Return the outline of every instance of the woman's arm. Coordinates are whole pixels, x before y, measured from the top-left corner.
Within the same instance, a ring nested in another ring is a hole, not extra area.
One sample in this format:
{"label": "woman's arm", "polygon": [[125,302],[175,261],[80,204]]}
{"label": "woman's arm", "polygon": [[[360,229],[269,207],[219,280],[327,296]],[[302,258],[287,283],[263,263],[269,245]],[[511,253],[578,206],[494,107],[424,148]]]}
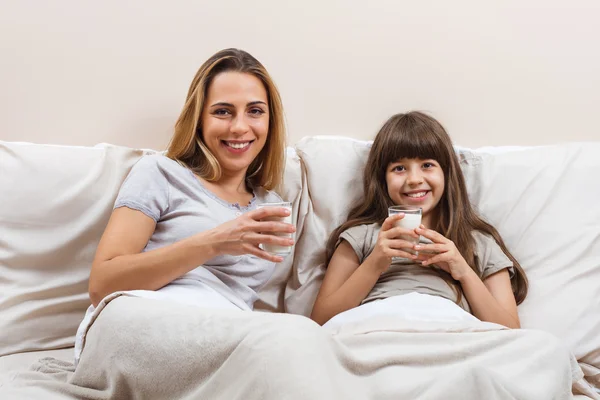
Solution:
{"label": "woman's arm", "polygon": [[143,252],[156,227],[155,221],[141,212],[123,206],[114,210],[99,244],[92,266],[89,283],[89,296],[95,307],[107,294],[124,290],[156,290],[197,267],[219,254],[253,254],[268,261],[279,262],[283,259],[278,256],[274,256],[258,248],[258,243],[270,243],[286,246],[294,243],[291,239],[268,234],[274,232],[292,232],[296,229],[292,225],[279,222],[262,222],[261,219],[274,216],[281,217],[289,214],[289,210],[281,208],[268,208],[252,211],[210,230],[204,231],[175,243],[147,252]]}

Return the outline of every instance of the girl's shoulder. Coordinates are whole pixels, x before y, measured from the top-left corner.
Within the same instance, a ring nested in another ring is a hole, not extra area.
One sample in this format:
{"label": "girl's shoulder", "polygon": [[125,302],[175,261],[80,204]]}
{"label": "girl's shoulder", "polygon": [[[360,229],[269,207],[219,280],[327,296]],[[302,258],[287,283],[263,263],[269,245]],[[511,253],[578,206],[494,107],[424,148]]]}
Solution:
{"label": "girl's shoulder", "polygon": [[486,233],[479,231],[473,231],[472,235],[474,239],[475,245],[474,251],[477,257],[479,266],[480,269],[484,278],[504,268],[508,268],[511,277],[514,274],[513,263],[510,259],[504,252],[500,246],[492,236]]}

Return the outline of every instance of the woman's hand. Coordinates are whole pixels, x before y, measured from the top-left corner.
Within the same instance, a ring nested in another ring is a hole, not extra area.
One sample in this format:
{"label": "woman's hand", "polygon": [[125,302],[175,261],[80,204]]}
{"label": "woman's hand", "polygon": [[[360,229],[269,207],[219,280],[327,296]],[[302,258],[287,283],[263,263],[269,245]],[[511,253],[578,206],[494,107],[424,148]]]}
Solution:
{"label": "woman's hand", "polygon": [[[225,223],[215,228],[210,231],[213,245],[217,254],[225,254],[236,255],[251,254],[263,259],[274,262],[282,262],[284,257],[273,255],[259,248],[259,244],[270,244],[284,246],[290,246],[294,244],[293,238],[277,236],[277,234],[290,234],[295,232],[295,226],[291,224],[271,220],[290,216],[290,210],[282,207],[266,207],[248,212],[231,221]],[[265,219],[272,219],[266,222]]]}
{"label": "woman's hand", "polygon": [[404,218],[404,214],[400,213],[387,217],[383,223],[375,246],[369,258],[373,257],[378,268],[383,272],[388,268],[392,261],[392,257],[401,257],[415,260],[416,256],[408,251],[414,247],[414,242],[406,240],[412,238],[418,239],[419,235],[414,232],[416,231],[394,226],[397,222]]}
{"label": "woman's hand", "polygon": [[422,244],[414,245],[413,248],[419,252],[418,260],[421,261],[423,266],[428,266],[434,264],[451,275],[453,279],[459,281],[464,278],[467,274],[473,271],[456,247],[453,242],[434,230],[427,229],[422,225],[415,231],[420,235],[429,239],[434,243],[430,244]]}

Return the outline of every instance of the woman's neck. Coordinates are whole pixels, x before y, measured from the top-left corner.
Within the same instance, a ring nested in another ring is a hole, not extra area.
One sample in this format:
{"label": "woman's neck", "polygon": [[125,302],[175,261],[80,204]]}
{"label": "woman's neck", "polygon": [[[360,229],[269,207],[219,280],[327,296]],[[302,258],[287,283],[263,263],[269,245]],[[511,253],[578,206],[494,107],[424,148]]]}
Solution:
{"label": "woman's neck", "polygon": [[204,186],[223,200],[231,204],[238,204],[246,206],[250,203],[254,194],[252,192],[246,183],[245,174],[238,174],[234,176],[228,175],[224,175],[217,181],[210,182],[204,179],[200,178],[204,184]]}

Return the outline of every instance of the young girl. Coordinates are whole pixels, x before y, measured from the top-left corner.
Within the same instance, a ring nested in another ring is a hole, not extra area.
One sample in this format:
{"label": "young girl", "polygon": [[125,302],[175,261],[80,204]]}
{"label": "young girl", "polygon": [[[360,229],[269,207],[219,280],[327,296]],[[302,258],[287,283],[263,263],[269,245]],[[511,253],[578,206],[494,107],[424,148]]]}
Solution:
{"label": "young girl", "polygon": [[[373,314],[400,314],[408,318],[443,320],[474,319],[496,323],[512,328],[520,328],[517,306],[525,299],[528,285],[525,273],[506,247],[497,230],[478,216],[469,201],[463,176],[450,138],[439,122],[420,112],[394,115],[384,125],[374,140],[364,172],[364,200],[350,211],[348,220],[333,232],[327,244],[327,271],[310,317],[320,324],[335,325],[362,319]],[[388,206],[409,205],[422,208],[422,225],[413,231],[394,226],[405,214],[388,215]],[[405,240],[407,235],[414,237],[418,244]]]}

